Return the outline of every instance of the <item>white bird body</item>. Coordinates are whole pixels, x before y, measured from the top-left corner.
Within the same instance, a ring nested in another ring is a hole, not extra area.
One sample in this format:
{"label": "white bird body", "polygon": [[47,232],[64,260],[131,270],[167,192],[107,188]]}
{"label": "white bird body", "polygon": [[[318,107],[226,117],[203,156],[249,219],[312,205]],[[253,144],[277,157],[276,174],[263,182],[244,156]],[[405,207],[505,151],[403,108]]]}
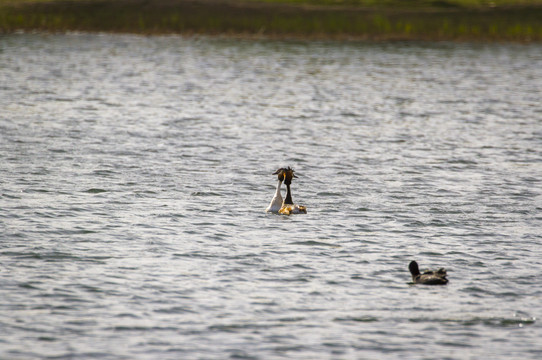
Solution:
{"label": "white bird body", "polygon": [[269,205],[266,210],[266,212],[278,213],[281,208],[283,204],[283,199],[281,193],[281,188],[282,182],[283,181],[279,180],[278,181],[275,194]]}

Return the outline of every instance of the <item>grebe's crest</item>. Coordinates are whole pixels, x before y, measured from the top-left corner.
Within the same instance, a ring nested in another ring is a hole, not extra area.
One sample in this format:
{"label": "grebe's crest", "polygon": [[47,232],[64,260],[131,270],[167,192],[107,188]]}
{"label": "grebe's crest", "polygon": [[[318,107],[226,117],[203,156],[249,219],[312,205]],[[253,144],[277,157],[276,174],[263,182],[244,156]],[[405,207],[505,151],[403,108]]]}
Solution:
{"label": "grebe's crest", "polygon": [[284,176],[286,169],[284,168],[279,168],[272,174],[278,176],[278,180],[282,182],[283,180],[284,182]]}
{"label": "grebe's crest", "polygon": [[285,185],[291,185],[291,182],[293,178],[297,178],[298,177],[294,174],[294,170],[292,168],[288,167],[289,168],[283,168],[285,181],[284,180]]}

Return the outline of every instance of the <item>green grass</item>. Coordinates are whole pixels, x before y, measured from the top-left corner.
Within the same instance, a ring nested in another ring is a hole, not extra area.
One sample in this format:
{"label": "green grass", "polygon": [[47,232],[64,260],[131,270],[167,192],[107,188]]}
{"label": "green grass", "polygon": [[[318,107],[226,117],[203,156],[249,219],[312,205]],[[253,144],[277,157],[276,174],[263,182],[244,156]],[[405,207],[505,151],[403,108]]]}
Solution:
{"label": "green grass", "polygon": [[[475,8],[495,7],[526,6],[542,6],[542,0],[228,0],[224,0],[219,2],[242,3],[258,3],[298,5],[329,6],[343,6],[354,7],[377,8],[388,8],[392,7],[397,8],[433,8],[452,7]],[[74,3],[103,2],[103,0],[0,0],[0,6],[9,5],[18,5],[54,3]],[[109,0],[110,4],[116,0]],[[165,2],[159,0],[154,3]],[[122,0],[116,2],[127,2]]]}
{"label": "green grass", "polygon": [[542,0],[243,0],[247,2],[262,2],[278,4],[291,4],[304,5],[327,6],[344,6],[355,7],[378,8],[411,8],[415,9],[424,8],[441,8],[445,7],[450,8],[476,8],[522,6],[542,6]]}
{"label": "green grass", "polygon": [[155,0],[0,0],[0,32],[9,33],[17,30],[66,31],[97,31],[154,34],[178,33],[183,34],[222,34],[240,36],[291,37],[344,39],[397,40],[519,41],[542,41],[542,0],[517,1],[503,0],[488,1],[474,0],[449,0],[445,1],[415,0],[243,0],[215,1]]}

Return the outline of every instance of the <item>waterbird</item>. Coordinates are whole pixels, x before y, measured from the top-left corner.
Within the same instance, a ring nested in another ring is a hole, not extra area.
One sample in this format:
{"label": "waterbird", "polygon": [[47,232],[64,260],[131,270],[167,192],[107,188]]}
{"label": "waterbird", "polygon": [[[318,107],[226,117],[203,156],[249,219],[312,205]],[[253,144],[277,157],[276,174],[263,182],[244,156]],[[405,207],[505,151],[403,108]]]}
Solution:
{"label": "waterbird", "polygon": [[420,272],[417,261],[411,261],[409,265],[409,269],[412,276],[412,282],[417,284],[434,285],[444,285],[448,283],[448,279],[446,277],[447,274],[445,268],[440,268],[436,271],[432,271],[428,270],[421,274]]}
{"label": "waterbird", "polygon": [[[275,171],[272,175],[277,175],[278,180],[276,190],[274,196],[271,201],[269,205],[266,209],[266,212],[270,212],[288,215],[293,214],[307,213],[306,208],[307,207],[303,206],[294,204],[292,198],[290,185],[293,178],[297,178],[292,168],[289,167],[285,168],[280,168]],[[287,190],[286,198],[283,200],[281,193],[281,187],[283,181],[286,184]]]}
{"label": "waterbird", "polygon": [[305,206],[294,204],[292,199],[291,190],[290,186],[293,178],[297,178],[292,168],[288,167],[289,168],[283,168],[281,169],[284,175],[284,182],[287,188],[287,192],[286,197],[283,202],[281,209],[279,211],[280,214],[288,215],[293,214],[306,214],[307,210]]}
{"label": "waterbird", "polygon": [[274,172],[273,175],[277,175],[278,176],[278,180],[276,190],[274,196],[271,201],[269,205],[266,209],[266,212],[278,213],[281,208],[283,204],[283,199],[281,193],[281,187],[282,183],[284,180],[284,172],[283,168],[280,168]]}

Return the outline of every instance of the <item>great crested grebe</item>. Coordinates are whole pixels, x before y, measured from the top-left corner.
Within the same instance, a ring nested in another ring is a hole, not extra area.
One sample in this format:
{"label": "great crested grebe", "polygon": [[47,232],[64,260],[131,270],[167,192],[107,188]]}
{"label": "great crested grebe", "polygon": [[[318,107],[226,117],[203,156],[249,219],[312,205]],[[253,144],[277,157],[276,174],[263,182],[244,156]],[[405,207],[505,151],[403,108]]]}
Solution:
{"label": "great crested grebe", "polygon": [[290,186],[293,178],[297,178],[294,173],[294,170],[289,167],[287,168],[283,168],[276,171],[282,170],[284,178],[284,182],[287,188],[287,194],[279,211],[280,214],[290,215],[291,214],[307,214],[306,206],[296,205],[294,204],[292,199]]}
{"label": "great crested grebe", "polygon": [[272,174],[274,175],[278,175],[278,181],[275,194],[269,205],[266,209],[266,212],[278,213],[281,208],[283,204],[283,199],[281,193],[281,187],[282,183],[284,180],[284,172],[282,168],[279,169]]}
{"label": "great crested grebe", "polygon": [[444,285],[448,283],[448,279],[446,277],[447,274],[445,269],[441,268],[435,271],[425,271],[424,273],[420,273],[418,265],[416,261],[411,261],[409,265],[409,270],[412,275],[412,279],[413,283],[429,285]]}

